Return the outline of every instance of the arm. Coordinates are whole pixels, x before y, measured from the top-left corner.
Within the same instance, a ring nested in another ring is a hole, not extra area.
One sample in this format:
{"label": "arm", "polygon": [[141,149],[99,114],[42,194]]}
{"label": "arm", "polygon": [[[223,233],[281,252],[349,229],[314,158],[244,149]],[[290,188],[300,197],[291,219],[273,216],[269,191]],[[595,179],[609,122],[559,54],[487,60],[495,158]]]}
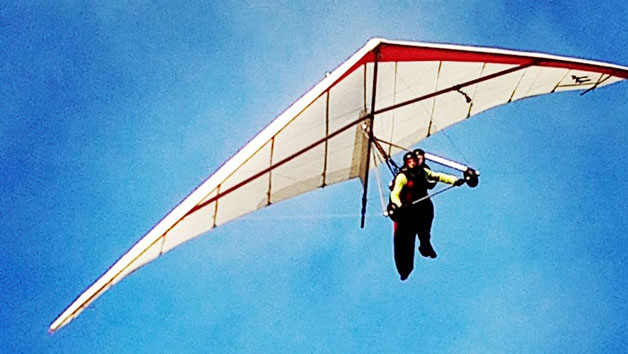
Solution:
{"label": "arm", "polygon": [[432,171],[428,168],[424,168],[425,173],[428,180],[432,180],[434,181],[441,182],[453,185],[458,179],[458,177],[451,175],[443,173],[435,172]]}
{"label": "arm", "polygon": [[404,173],[399,173],[396,177],[394,181],[394,185],[392,190],[390,194],[390,201],[397,206],[400,207],[402,206],[402,203],[400,199],[400,194],[403,188],[407,183],[407,178]]}

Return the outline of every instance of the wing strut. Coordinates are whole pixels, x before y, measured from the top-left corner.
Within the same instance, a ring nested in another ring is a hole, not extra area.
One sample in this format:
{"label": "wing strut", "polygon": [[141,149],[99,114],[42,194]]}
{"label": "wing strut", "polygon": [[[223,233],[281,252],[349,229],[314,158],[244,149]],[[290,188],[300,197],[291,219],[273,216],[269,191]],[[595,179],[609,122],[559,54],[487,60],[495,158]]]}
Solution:
{"label": "wing strut", "polygon": [[379,51],[379,47],[377,47],[374,52],[375,57],[374,62],[373,82],[371,102],[371,107],[367,123],[368,135],[368,139],[367,150],[365,156],[366,159],[365,166],[363,184],[362,209],[361,210],[361,220],[360,227],[364,228],[365,224],[365,220],[367,200],[368,180],[371,155],[371,146],[374,140],[373,131],[374,116],[375,110],[376,94],[378,71]]}

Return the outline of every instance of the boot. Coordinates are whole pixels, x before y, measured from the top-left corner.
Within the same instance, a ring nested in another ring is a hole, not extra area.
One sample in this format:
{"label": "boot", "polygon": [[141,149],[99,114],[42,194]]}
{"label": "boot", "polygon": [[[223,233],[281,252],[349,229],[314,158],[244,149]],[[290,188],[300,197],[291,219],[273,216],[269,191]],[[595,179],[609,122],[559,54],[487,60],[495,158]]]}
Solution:
{"label": "boot", "polygon": [[428,249],[428,256],[433,259],[437,258],[437,254],[433,248],[430,242],[428,241],[427,247]]}
{"label": "boot", "polygon": [[421,244],[418,249],[420,253],[423,257],[429,257],[430,253],[428,248],[422,244]]}
{"label": "boot", "polygon": [[431,259],[437,258],[437,254],[433,248],[430,241],[427,240],[420,243],[422,244],[419,247],[419,251],[422,256],[428,258],[426,257],[433,258]]}

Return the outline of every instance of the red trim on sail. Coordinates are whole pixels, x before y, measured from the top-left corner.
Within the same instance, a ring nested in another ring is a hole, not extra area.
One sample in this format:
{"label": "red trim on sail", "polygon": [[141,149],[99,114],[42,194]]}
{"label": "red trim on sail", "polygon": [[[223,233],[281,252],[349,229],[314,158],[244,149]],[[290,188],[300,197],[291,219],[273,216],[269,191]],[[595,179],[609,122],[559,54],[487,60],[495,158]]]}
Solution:
{"label": "red trim on sail", "polygon": [[[538,56],[518,55],[484,52],[468,50],[427,47],[404,45],[382,43],[379,47],[380,53],[379,62],[438,61],[467,62],[479,62],[514,65],[521,65],[534,60],[536,66],[568,69],[586,71],[593,71],[618,77],[624,79],[628,78],[628,70],[624,70],[600,65],[582,63],[565,60],[559,60],[544,58],[542,54]],[[374,62],[375,58],[373,50],[355,64],[329,87],[335,86],[340,81],[364,64]]]}
{"label": "red trim on sail", "polygon": [[394,45],[383,43],[380,48],[380,62],[402,61],[446,61],[469,62],[480,62],[519,65],[535,59],[537,66],[564,68],[575,70],[592,71],[608,74],[622,78],[628,78],[628,70],[624,70],[600,65],[582,63],[565,60],[544,59],[542,55],[536,56],[518,55],[514,55],[499,53],[493,53],[452,49],[427,47],[419,47],[399,45]]}

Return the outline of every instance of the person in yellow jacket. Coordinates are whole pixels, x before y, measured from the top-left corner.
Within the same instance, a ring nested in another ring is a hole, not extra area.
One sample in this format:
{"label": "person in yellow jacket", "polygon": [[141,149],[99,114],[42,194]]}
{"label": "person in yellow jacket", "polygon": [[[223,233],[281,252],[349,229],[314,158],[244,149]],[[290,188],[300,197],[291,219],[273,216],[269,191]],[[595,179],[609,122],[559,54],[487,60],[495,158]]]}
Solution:
{"label": "person in yellow jacket", "polygon": [[423,257],[436,258],[437,254],[431,244],[431,236],[430,232],[434,213],[433,205],[428,196],[428,189],[432,189],[438,181],[457,186],[464,184],[464,179],[460,179],[455,176],[433,171],[424,163],[425,159],[423,150],[418,149],[404,154],[404,165],[395,177],[390,195],[390,200],[388,208],[388,214],[394,221],[394,256],[396,267],[402,281],[408,278],[414,267],[414,255],[415,239],[417,234],[420,242],[419,251]]}

